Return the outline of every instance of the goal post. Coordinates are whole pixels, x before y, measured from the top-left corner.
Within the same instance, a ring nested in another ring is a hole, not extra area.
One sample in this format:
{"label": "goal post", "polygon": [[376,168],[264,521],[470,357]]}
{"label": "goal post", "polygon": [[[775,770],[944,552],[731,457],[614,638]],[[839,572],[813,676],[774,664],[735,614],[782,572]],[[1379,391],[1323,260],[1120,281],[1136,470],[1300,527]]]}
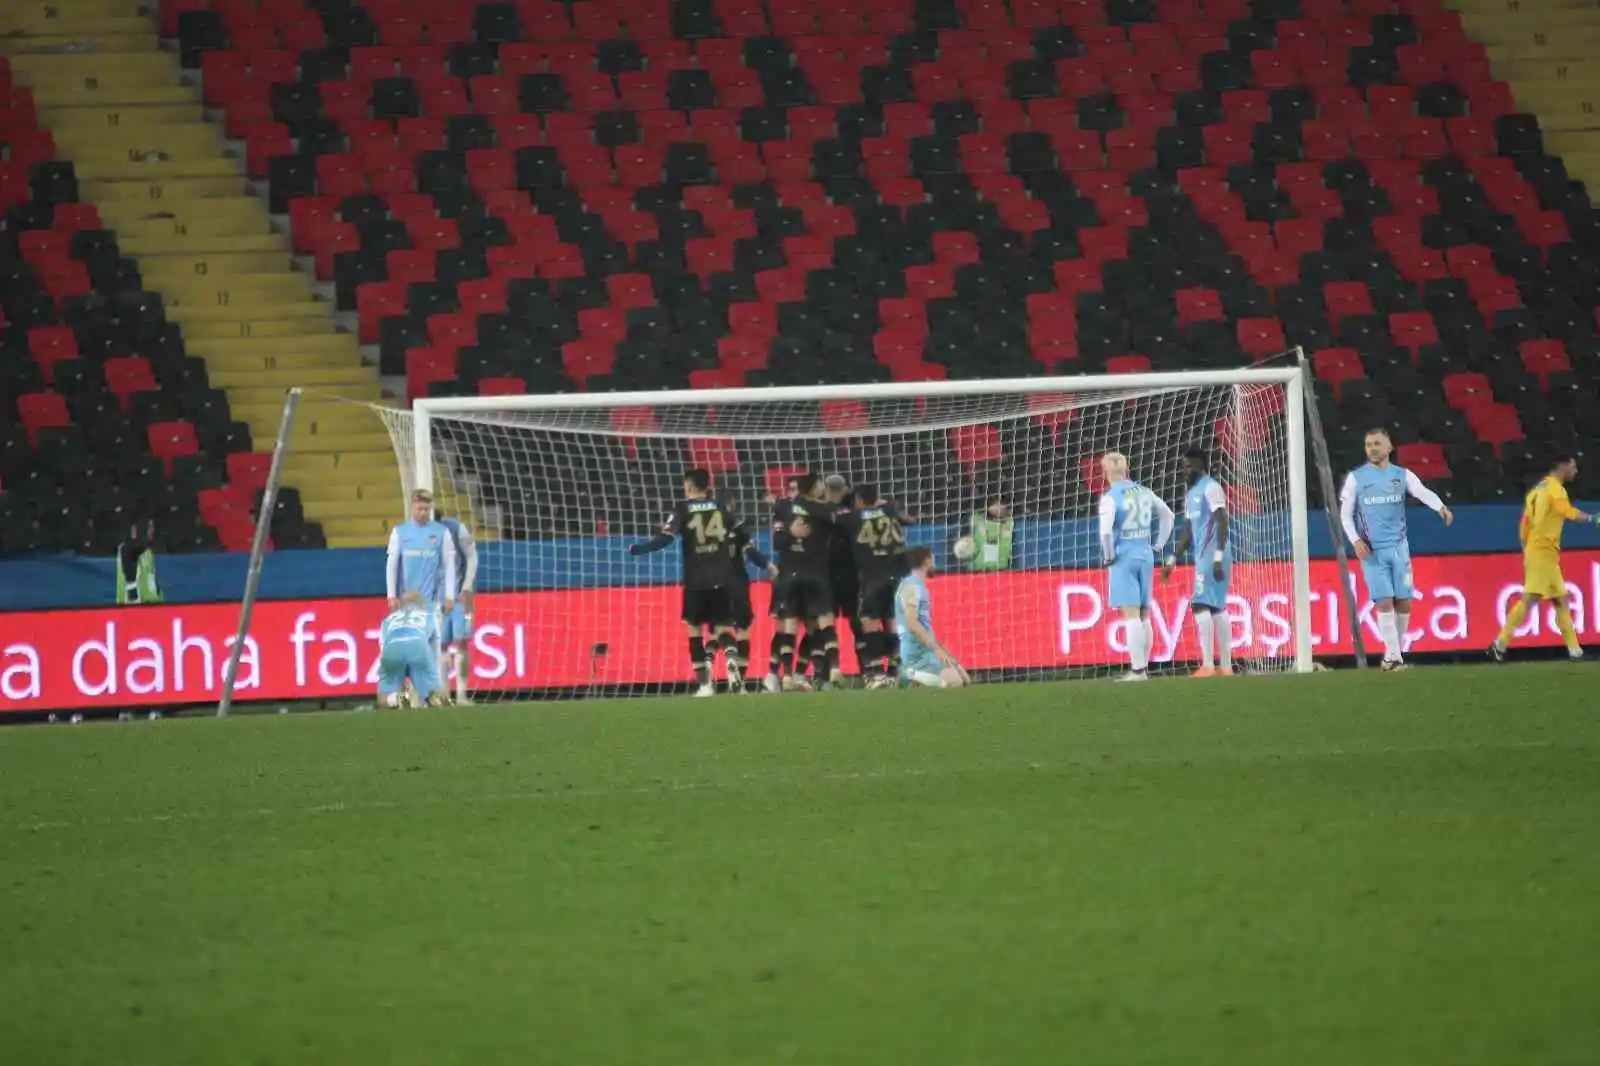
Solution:
{"label": "goal post", "polygon": [[[1191,446],[1205,450],[1228,493],[1235,561],[1229,611],[1235,658],[1256,671],[1309,671],[1312,667],[1307,415],[1301,365],[1269,365],[1245,369],[1041,378],[652,392],[509,395],[418,399],[409,410],[377,408],[390,430],[406,491],[432,489],[441,509],[471,525],[480,546],[471,686],[474,698],[680,691],[693,676],[677,602],[678,549],[634,557],[626,548],[657,533],[689,467],[711,469],[716,488],[748,519],[766,551],[772,506],[792,472],[839,474],[852,484],[870,483],[907,513],[908,543],[932,547],[940,573],[933,583],[934,630],[976,678],[989,681],[1101,676],[1126,667],[1124,625],[1109,607],[1098,537],[1099,457],[1110,450],[1129,455],[1132,475],[1183,514],[1180,456]],[[1168,584],[1154,583],[1155,671],[1187,669],[1195,646],[1187,608],[1193,577],[1186,558]],[[950,549],[996,498],[1007,558],[957,559]],[[752,570],[752,676],[764,673],[769,651],[768,581]]]}

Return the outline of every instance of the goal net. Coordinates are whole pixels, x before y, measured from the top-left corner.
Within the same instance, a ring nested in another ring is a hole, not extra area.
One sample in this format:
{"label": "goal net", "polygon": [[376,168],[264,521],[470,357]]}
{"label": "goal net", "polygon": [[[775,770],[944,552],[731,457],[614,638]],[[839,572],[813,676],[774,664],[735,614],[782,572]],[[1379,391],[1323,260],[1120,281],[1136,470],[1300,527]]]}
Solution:
{"label": "goal net", "polygon": [[[1114,377],[614,395],[505,396],[420,401],[413,411],[379,409],[391,432],[406,491],[430,487],[440,510],[469,524],[478,540],[479,561],[468,688],[475,699],[683,692],[694,677],[681,612],[679,548],[632,556],[627,547],[659,532],[690,468],[710,470],[717,493],[751,522],[759,549],[769,552],[772,507],[799,473],[839,474],[852,485],[872,484],[906,516],[908,544],[931,546],[939,570],[931,585],[934,633],[979,683],[1104,676],[1127,669],[1127,626],[1109,605],[1096,512],[1104,486],[1099,459],[1112,450],[1128,456],[1132,477],[1167,500],[1182,521],[1186,488],[1180,456],[1194,446],[1209,453],[1213,475],[1227,488],[1234,559],[1228,612],[1235,663],[1250,671],[1309,669],[1308,609],[1295,580],[1307,581],[1304,478],[1303,431],[1297,372],[1292,369]],[[1152,673],[1190,670],[1198,652],[1188,607],[1193,587],[1192,559],[1183,557],[1167,581],[1152,579]],[[769,580],[752,570],[751,691],[766,671],[772,635]],[[839,642],[846,675],[859,672],[847,623],[840,623]],[[955,550],[980,514],[989,520],[972,552]]]}

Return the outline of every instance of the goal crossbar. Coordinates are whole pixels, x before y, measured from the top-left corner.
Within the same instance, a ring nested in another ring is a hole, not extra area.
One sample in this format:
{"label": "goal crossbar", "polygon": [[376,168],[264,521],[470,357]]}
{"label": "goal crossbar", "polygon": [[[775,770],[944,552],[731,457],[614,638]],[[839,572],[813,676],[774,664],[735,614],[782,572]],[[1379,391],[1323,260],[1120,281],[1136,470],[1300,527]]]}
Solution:
{"label": "goal crossbar", "polygon": [[1296,366],[1186,372],[1161,372],[974,380],[876,383],[833,386],[791,386],[643,392],[530,394],[417,399],[411,409],[420,420],[432,416],[470,416],[514,407],[529,410],[570,410],[673,405],[677,401],[706,406],[727,403],[758,404],[828,400],[882,400],[1049,393],[1120,392],[1235,385],[1287,385],[1300,379],[1301,371]]}

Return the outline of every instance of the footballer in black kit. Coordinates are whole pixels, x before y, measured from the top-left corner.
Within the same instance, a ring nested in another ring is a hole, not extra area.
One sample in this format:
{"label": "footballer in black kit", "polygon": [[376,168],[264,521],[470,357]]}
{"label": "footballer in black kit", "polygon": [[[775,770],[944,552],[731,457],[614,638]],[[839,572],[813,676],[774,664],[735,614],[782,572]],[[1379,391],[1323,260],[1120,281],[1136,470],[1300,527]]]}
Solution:
{"label": "footballer in black kit", "polygon": [[732,627],[733,650],[728,658],[730,691],[742,692],[744,674],[750,660],[750,629],[754,616],[751,604],[749,574],[745,564],[749,563],[773,576],[777,569],[753,542],[751,528],[740,519],[737,501],[729,492],[717,496],[732,524],[729,545],[733,560],[733,581],[728,590],[729,621]]}
{"label": "footballer in black kit", "polygon": [[[740,530],[735,519],[711,493],[711,475],[703,469],[691,469],[684,474],[684,499],[675,503],[659,534],[648,541],[629,545],[630,554],[639,555],[662,550],[678,537],[682,546],[682,617],[688,632],[689,652],[698,686],[696,696],[713,695],[711,672],[717,648],[726,648],[731,683],[736,676],[741,690],[743,665],[737,661],[734,638],[735,622],[732,595],[743,567],[742,554],[736,558],[733,545],[742,538],[748,542],[749,532]],[[712,631],[709,648],[704,631]]]}
{"label": "footballer in black kit", "polygon": [[839,524],[851,547],[860,591],[855,616],[857,632],[857,653],[869,687],[882,687],[896,678],[898,645],[893,633],[896,589],[906,571],[905,558],[906,539],[903,518],[892,503],[881,499],[874,485],[860,485],[854,492],[854,507],[843,516]]}
{"label": "footballer in black kit", "polygon": [[779,626],[772,656],[773,672],[786,687],[805,687],[802,675],[789,672],[799,623],[803,622],[812,635],[810,656],[816,677],[838,680],[838,647],[833,614],[833,596],[829,581],[829,554],[833,539],[833,507],[825,500],[821,480],[812,473],[799,478],[799,495],[796,499],[779,501],[774,510],[774,548],[783,592],[777,611]]}
{"label": "footballer in black kit", "polygon": [[849,486],[845,478],[839,475],[831,475],[824,481],[826,498],[831,506],[835,525],[829,558],[829,579],[832,592],[836,624],[839,619],[849,620],[855,616],[859,594],[857,563],[851,534],[841,523],[855,509]]}

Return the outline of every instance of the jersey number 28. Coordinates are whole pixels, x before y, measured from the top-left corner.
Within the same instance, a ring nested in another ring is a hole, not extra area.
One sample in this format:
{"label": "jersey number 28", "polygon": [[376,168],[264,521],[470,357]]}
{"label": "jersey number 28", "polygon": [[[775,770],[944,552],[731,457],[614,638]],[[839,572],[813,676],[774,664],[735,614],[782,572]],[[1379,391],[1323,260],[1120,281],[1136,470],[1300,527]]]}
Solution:
{"label": "jersey number 28", "polygon": [[1148,537],[1152,519],[1153,507],[1152,497],[1147,491],[1133,490],[1124,495],[1122,503],[1124,518],[1121,532],[1124,537],[1133,538]]}

